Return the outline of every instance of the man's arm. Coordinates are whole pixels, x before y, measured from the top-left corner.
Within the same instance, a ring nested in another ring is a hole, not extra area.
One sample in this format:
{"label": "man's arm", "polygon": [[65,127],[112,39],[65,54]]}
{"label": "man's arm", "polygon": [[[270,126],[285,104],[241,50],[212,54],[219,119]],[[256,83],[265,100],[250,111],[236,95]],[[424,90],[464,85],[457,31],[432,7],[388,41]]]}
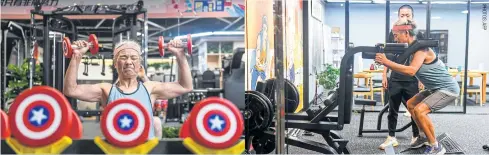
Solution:
{"label": "man's arm", "polygon": [[97,102],[101,100],[102,98],[103,91],[102,90],[102,85],[104,84],[88,84],[78,85],[77,83],[77,79],[78,69],[82,58],[82,54],[73,54],[68,69],[67,69],[65,77],[64,82],[63,92],[66,96],[89,102]]}
{"label": "man's arm", "polygon": [[178,75],[179,78],[177,82],[166,82],[166,83],[151,81],[145,82],[149,85],[150,85],[154,86],[152,90],[152,94],[157,98],[155,99],[169,99],[177,97],[190,92],[193,88],[192,79],[189,66],[185,55],[183,54],[175,54],[175,55],[177,62],[179,68]]}
{"label": "man's arm", "polygon": [[383,64],[387,67],[388,67],[394,71],[410,76],[414,76],[417,72],[421,66],[423,64],[426,57],[426,53],[424,50],[420,50],[415,53],[412,61],[409,66],[402,65],[394,62],[387,59],[385,63]]}
{"label": "man's arm", "polygon": [[387,69],[389,68],[385,67],[384,68],[383,72],[382,77],[387,79]]}

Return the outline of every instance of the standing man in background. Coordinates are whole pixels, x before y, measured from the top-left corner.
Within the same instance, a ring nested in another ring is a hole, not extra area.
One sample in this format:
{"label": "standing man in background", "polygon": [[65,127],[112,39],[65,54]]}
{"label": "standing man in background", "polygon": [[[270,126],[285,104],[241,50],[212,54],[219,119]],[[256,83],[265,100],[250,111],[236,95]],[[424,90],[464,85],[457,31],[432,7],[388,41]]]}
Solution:
{"label": "standing man in background", "polygon": [[[398,114],[401,102],[406,106],[407,101],[419,92],[419,89],[423,87],[421,83],[419,83],[416,77],[404,75],[400,73],[396,72],[390,72],[390,80],[388,76],[387,69],[386,67],[383,72],[382,79],[382,84],[384,89],[387,89],[388,104],[389,108],[388,119],[388,126],[389,134],[387,138],[384,143],[379,146],[379,149],[383,149],[391,143],[395,147],[399,145],[395,135],[397,127],[398,118]],[[413,20],[414,13],[413,12],[413,8],[409,5],[402,5],[398,10],[398,19]],[[413,136],[410,145],[411,148],[417,148],[422,147],[424,143],[418,143],[417,140],[419,136],[419,129],[418,127],[411,117]],[[387,43],[396,43],[392,32],[391,30]],[[392,55],[387,57],[390,60],[395,61],[399,55]],[[419,32],[416,36],[417,39],[423,38],[423,34]],[[411,61],[410,57],[403,65],[408,65]],[[412,115],[407,115],[410,117]]]}

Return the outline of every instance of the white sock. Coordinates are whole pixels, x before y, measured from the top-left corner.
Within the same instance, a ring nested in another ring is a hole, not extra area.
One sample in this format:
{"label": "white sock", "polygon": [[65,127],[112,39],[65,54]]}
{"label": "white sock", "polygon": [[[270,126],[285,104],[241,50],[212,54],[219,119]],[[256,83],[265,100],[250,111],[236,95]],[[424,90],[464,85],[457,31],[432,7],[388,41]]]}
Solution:
{"label": "white sock", "polygon": [[423,137],[427,137],[426,136],[424,132],[420,132],[419,135],[419,136]]}
{"label": "white sock", "polygon": [[438,142],[436,140],[435,143],[431,144],[432,147],[438,147]]}

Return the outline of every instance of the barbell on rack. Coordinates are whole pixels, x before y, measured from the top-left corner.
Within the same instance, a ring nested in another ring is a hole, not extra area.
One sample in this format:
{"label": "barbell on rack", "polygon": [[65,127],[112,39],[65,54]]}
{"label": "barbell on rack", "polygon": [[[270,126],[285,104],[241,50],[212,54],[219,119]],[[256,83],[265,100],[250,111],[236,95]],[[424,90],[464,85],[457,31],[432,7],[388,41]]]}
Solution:
{"label": "barbell on rack", "polygon": [[[186,48],[189,55],[192,55],[192,51],[193,47],[192,42],[192,38],[190,34],[188,34],[187,37],[187,41],[182,43],[184,44],[183,45],[176,48]],[[158,44],[160,55],[161,56],[163,57],[165,54],[165,50],[168,49],[168,45],[165,43],[164,42],[164,37],[162,36],[160,36],[158,40]]]}
{"label": "barbell on rack", "polygon": [[[73,53],[73,49],[75,49],[80,48],[76,45],[72,45],[69,38],[68,37],[64,37],[62,44],[63,50],[65,57],[70,58],[72,58],[71,57]],[[94,55],[98,53],[100,45],[99,46],[98,40],[95,34],[90,34],[89,37],[88,41],[88,45],[90,49],[91,54]]]}

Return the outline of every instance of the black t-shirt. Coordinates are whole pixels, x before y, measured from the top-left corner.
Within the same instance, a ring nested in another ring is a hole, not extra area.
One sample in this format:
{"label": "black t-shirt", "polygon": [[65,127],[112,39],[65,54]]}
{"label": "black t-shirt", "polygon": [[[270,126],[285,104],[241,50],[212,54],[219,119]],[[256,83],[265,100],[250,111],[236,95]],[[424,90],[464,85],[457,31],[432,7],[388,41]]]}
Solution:
{"label": "black t-shirt", "polygon": [[[418,81],[416,77],[412,76],[413,77],[405,75],[391,70],[390,81],[405,81],[409,82],[414,81]],[[396,43],[394,39],[394,37],[392,31],[391,31],[389,35],[389,41],[388,39],[387,43]],[[394,55],[396,56],[387,56],[388,59],[392,61],[396,61],[396,60],[399,55]],[[417,39],[421,39],[424,38],[423,33],[419,32],[418,33],[416,36]],[[411,60],[411,58],[407,58],[409,59],[405,62],[404,61],[404,65],[409,65]]]}

